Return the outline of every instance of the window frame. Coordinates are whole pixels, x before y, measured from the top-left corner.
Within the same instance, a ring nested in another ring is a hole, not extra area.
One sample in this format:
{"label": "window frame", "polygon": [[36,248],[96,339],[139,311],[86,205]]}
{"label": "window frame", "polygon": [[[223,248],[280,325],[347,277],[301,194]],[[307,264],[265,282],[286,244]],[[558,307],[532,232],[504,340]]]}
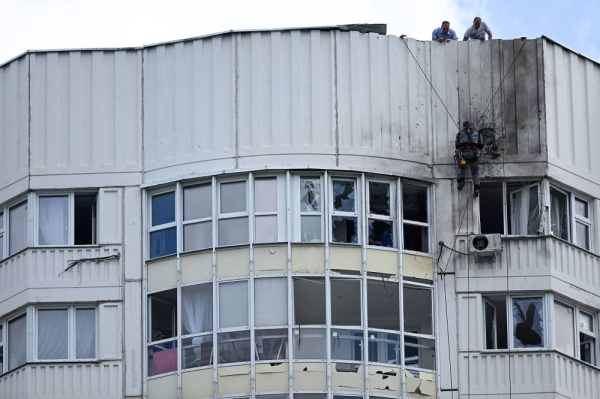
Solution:
{"label": "window frame", "polygon": [[[241,245],[249,245],[251,241],[250,235],[253,227],[250,222],[251,218],[250,206],[251,208],[250,200],[252,180],[250,174],[244,174],[240,176],[233,176],[221,179],[217,179],[217,187],[216,200],[217,198],[216,211],[217,216],[216,219],[216,246],[221,247],[227,247]],[[245,182],[245,211],[241,212],[222,213],[221,192],[221,187],[223,184],[234,183]],[[248,221],[248,230],[246,239],[243,243],[231,244],[221,244],[219,236],[220,234],[220,221],[230,219],[243,218],[245,217]]]}
{"label": "window frame", "polygon": [[[295,243],[323,243],[325,240],[325,220],[324,216],[326,215],[325,206],[327,202],[327,194],[325,191],[325,181],[323,173],[295,173],[291,174],[291,182],[292,186],[289,194],[291,198],[291,203],[294,210],[291,223],[292,225],[292,236],[291,241]],[[301,184],[304,179],[318,179],[320,194],[319,203],[320,211],[302,211],[301,188]],[[320,236],[318,240],[314,241],[302,241],[302,218],[306,216],[320,217]]]}
{"label": "window frame", "polygon": [[[367,224],[365,242],[368,247],[382,249],[397,250],[398,246],[398,222],[397,215],[396,180],[388,180],[384,179],[367,177],[365,187],[366,191],[365,195],[366,207],[366,213],[365,221]],[[371,207],[370,182],[389,185],[389,216],[377,214],[372,214],[370,210]],[[368,227],[371,220],[377,221],[390,222],[392,223],[392,246],[388,247],[375,245],[370,244],[369,229]]]}
{"label": "window frame", "polygon": [[[99,190],[83,190],[81,191],[60,191],[36,192],[35,194],[34,239],[35,246],[40,247],[61,247],[72,246],[81,247],[98,245],[98,210]],[[40,199],[46,197],[67,197],[68,214],[67,227],[67,244],[49,244],[43,245],[39,243],[40,213]],[[75,196],[79,194],[95,194],[95,222],[92,227],[92,244],[75,245]]]}
{"label": "window frame", "polygon": [[0,208],[0,216],[2,219],[0,225],[0,241],[2,244],[0,247],[0,261],[4,259],[5,257],[5,247],[7,247],[7,240],[4,238],[8,236],[5,233],[5,226],[7,217],[4,206],[3,208]]}
{"label": "window frame", "polygon": [[11,369],[9,362],[9,350],[8,348],[10,343],[9,336],[9,324],[14,321],[21,317],[25,316],[25,333],[27,334],[28,327],[28,322],[27,317],[28,313],[26,309],[17,313],[6,318],[2,321],[0,321],[0,324],[3,325],[3,332],[4,336],[3,341],[3,345],[2,349],[4,350],[3,357],[4,362],[3,371],[4,374],[8,373],[21,367],[27,363],[27,353],[28,339],[25,340],[25,362]]}
{"label": "window frame", "polygon": [[[286,179],[285,174],[279,173],[249,173],[252,177],[247,181],[251,182],[251,187],[247,187],[248,206],[250,206],[249,196],[252,196],[252,209],[248,210],[249,216],[249,229],[253,230],[251,234],[252,242],[259,245],[264,244],[275,243],[287,241],[286,220],[286,206],[287,196],[292,194],[287,192],[286,185]],[[256,184],[257,180],[274,180],[276,193],[276,210],[272,211],[256,211]],[[256,218],[263,216],[276,216],[276,227],[277,237],[275,241],[257,241],[256,226]],[[252,219],[252,225],[250,225],[250,219]]]}
{"label": "window frame", "polygon": [[[221,362],[221,344],[231,344],[237,342],[248,342],[248,347],[251,348],[253,335],[251,330],[253,303],[250,302],[254,300],[251,295],[252,294],[251,279],[246,278],[242,279],[223,280],[217,282],[216,302],[217,316],[216,314],[217,325],[212,327],[215,329],[217,337],[216,343],[212,343],[216,348],[216,358],[212,361],[219,367],[224,365],[249,364],[252,359],[252,351],[249,352],[248,359],[240,362]],[[246,310],[247,324],[242,326],[225,327],[221,327],[221,288],[222,284],[240,283],[241,282],[246,283]],[[220,337],[233,333],[247,333],[247,337],[237,338],[231,338],[224,340]]]}
{"label": "window frame", "polygon": [[5,205],[2,209],[4,217],[4,231],[3,254],[0,254],[0,260],[3,260],[15,255],[29,247],[29,231],[28,216],[27,216],[24,224],[26,240],[25,247],[11,254],[10,249],[11,236],[10,231],[10,211],[24,204],[26,205],[27,215],[29,215],[30,210],[29,197],[30,196],[27,195],[21,196]]}
{"label": "window frame", "polygon": [[[432,220],[432,193],[431,186],[423,183],[405,180],[401,179],[400,186],[400,194],[402,197],[398,204],[400,213],[399,222],[402,226],[402,252],[408,253],[412,253],[420,255],[425,254],[431,256],[433,248],[431,244],[432,238],[431,226]],[[413,221],[404,217],[404,187],[405,185],[422,187],[426,189],[427,199],[427,222]],[[427,241],[428,251],[426,252],[410,250],[404,248],[404,225],[408,225],[427,228]]]}
{"label": "window frame", "polygon": [[[328,176],[328,211],[329,224],[328,233],[328,241],[333,244],[337,245],[362,246],[363,239],[361,231],[362,227],[363,219],[365,215],[361,215],[362,205],[362,189],[360,183],[362,179],[360,175],[349,176],[351,175],[338,174]],[[339,211],[335,210],[334,201],[335,201],[334,188],[334,182],[338,181],[345,182],[352,182],[354,185],[354,212]],[[334,226],[333,219],[335,217],[339,217],[347,219],[354,218],[356,219],[356,231],[357,243],[333,241],[334,236],[333,231]]]}
{"label": "window frame", "polygon": [[[170,186],[148,192],[147,199],[147,230],[146,234],[147,244],[147,260],[153,260],[176,255],[178,251],[178,245],[177,243],[179,239],[177,229],[178,220],[177,213],[177,191],[178,191],[176,186]],[[174,221],[154,226],[152,224],[153,198],[160,195],[171,193],[172,191],[174,194],[174,210],[175,216]],[[176,228],[176,249],[175,253],[154,257],[152,257],[152,241],[151,237],[154,232],[170,229],[171,228]]]}
{"label": "window frame", "polygon": [[[556,318],[555,303],[558,303],[573,310],[573,321],[572,325],[574,338],[574,356],[572,356],[559,350],[556,345],[556,333],[553,334],[553,342],[552,348],[565,356],[575,359],[593,367],[598,367],[598,336],[598,313],[593,312],[569,299],[554,295],[553,296],[552,304],[553,320],[553,324],[556,325]],[[581,348],[582,342],[580,338],[580,333],[592,339],[594,343],[594,347],[591,353],[592,357],[592,362],[588,363],[581,358]],[[594,328],[596,332],[584,328],[579,321],[581,312],[582,313],[592,318],[592,328]]]}
{"label": "window frame", "polygon": [[[198,181],[186,182],[181,185],[181,200],[179,205],[177,202],[177,197],[175,207],[181,206],[181,239],[180,237],[181,245],[181,253],[207,250],[215,247],[214,236],[213,232],[214,228],[214,212],[215,208],[214,199],[214,190],[215,190],[212,179],[203,179]],[[209,186],[210,190],[211,209],[210,216],[207,217],[185,220],[185,190],[200,186]],[[210,232],[211,236],[210,238],[211,244],[209,247],[196,249],[185,249],[185,226],[205,223],[210,221]],[[176,214],[175,223],[179,222]],[[177,187],[175,189],[177,192]]]}
{"label": "window frame", "polygon": [[[561,240],[565,239],[553,233],[551,229],[552,223],[552,199],[550,194],[550,190],[554,190],[565,195],[567,199],[567,218],[569,225],[567,226],[568,238],[566,241],[584,250],[594,253],[595,249],[595,217],[594,212],[593,199],[585,195],[582,195],[571,189],[555,182],[549,182],[549,192],[547,205],[548,207],[548,233],[553,236]],[[580,246],[577,242],[577,233],[576,228],[578,222],[587,227],[589,232],[589,247]],[[578,215],[576,211],[576,202],[578,201],[585,203],[587,207],[588,217],[582,215]]]}
{"label": "window frame", "polygon": [[[36,362],[45,363],[70,362],[87,362],[97,360],[99,356],[99,315],[98,306],[92,304],[88,305],[82,304],[73,305],[67,304],[65,305],[44,305],[35,307],[34,325],[33,328],[34,334],[33,357]],[[68,333],[67,342],[67,359],[39,359],[39,311],[50,310],[64,310],[67,309],[67,329]],[[93,309],[95,314],[94,324],[95,322],[94,352],[95,356],[92,358],[76,358],[76,342],[77,338],[76,327],[76,311],[79,309]]]}
{"label": "window frame", "polygon": [[[177,338],[181,339],[181,358],[179,368],[182,371],[189,371],[213,367],[215,360],[216,341],[214,341],[215,326],[214,323],[215,292],[214,283],[212,282],[193,283],[181,285],[181,298],[177,306],[181,308],[181,314],[182,312]],[[187,287],[203,286],[201,285],[210,285],[211,291],[211,318],[212,328],[204,332],[196,333],[184,334],[183,313],[183,290]],[[195,338],[202,338],[204,337],[210,337],[210,341],[212,345],[210,357],[208,365],[204,365],[189,367],[185,368],[185,353],[186,349],[195,349],[195,344],[184,346],[184,340],[192,340]]]}

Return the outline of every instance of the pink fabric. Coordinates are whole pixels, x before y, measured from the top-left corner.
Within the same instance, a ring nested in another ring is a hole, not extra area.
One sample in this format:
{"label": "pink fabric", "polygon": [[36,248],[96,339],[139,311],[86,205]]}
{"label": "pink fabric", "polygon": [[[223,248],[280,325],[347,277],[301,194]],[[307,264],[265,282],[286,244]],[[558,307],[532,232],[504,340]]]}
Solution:
{"label": "pink fabric", "polygon": [[154,373],[156,375],[166,373],[177,370],[177,350],[178,349],[174,348],[153,353],[153,357]]}

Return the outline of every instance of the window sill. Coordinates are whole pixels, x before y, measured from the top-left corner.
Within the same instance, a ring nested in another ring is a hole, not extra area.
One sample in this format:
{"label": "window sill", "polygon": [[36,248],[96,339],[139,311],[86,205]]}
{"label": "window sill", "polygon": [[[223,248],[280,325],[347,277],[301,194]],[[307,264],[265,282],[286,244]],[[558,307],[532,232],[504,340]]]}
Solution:
{"label": "window sill", "polygon": [[430,253],[427,253],[423,252],[408,250],[402,250],[401,252],[405,254],[422,256],[431,258],[434,256]]}
{"label": "window sill", "polygon": [[155,375],[151,376],[148,376],[147,379],[148,380],[158,379],[159,378],[178,374],[178,370],[174,370],[169,372]]}

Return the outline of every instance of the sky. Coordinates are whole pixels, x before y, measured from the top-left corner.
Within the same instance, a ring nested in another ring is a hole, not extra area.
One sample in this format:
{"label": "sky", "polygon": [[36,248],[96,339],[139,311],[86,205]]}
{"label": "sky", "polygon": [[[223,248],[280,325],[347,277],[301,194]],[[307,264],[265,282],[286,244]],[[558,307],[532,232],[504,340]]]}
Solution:
{"label": "sky", "polygon": [[522,37],[535,38],[543,34],[564,45],[600,62],[600,43],[595,41],[600,19],[600,0],[362,0],[306,0],[300,1],[268,0],[5,0],[0,0],[0,65],[28,50],[131,47],[199,36],[231,30],[339,25],[355,23],[384,23],[388,25],[388,35],[404,34],[415,39],[429,40],[433,29],[446,19],[461,38],[475,16],[480,16],[492,30],[494,38],[510,39]]}

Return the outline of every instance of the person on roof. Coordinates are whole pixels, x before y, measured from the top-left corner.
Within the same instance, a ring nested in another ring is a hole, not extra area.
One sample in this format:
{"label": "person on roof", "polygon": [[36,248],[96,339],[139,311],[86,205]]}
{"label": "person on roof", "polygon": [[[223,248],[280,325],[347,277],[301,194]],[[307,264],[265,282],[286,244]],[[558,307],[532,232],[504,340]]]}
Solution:
{"label": "person on roof", "polygon": [[470,39],[475,39],[483,41],[485,40],[485,35],[487,32],[488,40],[492,40],[492,32],[489,28],[486,23],[482,21],[480,17],[475,17],[472,26],[467,29],[464,35],[463,41],[466,41]]}
{"label": "person on roof", "polygon": [[450,29],[450,23],[447,21],[442,21],[441,27],[437,27],[432,33],[432,40],[440,42],[449,42],[452,40],[459,40],[454,30]]}
{"label": "person on roof", "polygon": [[463,129],[456,136],[455,145],[456,149],[455,156],[458,162],[458,174],[457,178],[458,188],[460,190],[465,186],[465,180],[466,166],[469,165],[474,185],[474,197],[478,197],[480,188],[480,180],[478,170],[478,166],[479,150],[484,146],[482,138],[478,131],[473,129],[473,127],[470,121],[467,120],[463,122]]}

